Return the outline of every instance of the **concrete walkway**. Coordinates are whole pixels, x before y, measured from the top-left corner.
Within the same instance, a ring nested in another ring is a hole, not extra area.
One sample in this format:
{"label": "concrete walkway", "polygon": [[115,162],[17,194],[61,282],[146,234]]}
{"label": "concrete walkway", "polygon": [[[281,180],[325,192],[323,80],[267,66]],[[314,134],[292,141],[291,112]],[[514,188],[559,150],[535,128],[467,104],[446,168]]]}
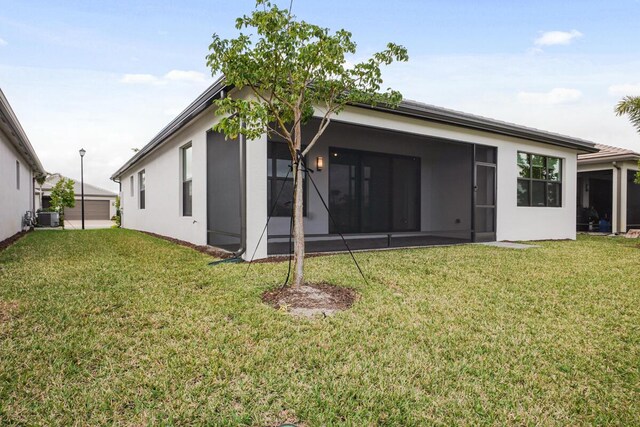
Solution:
{"label": "concrete walkway", "polygon": [[[99,229],[110,228],[115,225],[115,222],[108,220],[85,220],[85,229]],[[65,228],[71,230],[75,229],[80,230],[82,229],[82,220],[65,220]]]}
{"label": "concrete walkway", "polygon": [[510,242],[503,241],[499,242],[492,242],[480,243],[480,244],[488,246],[492,246],[501,248],[514,249],[518,249],[522,250],[527,249],[539,247],[540,246],[529,244],[525,244]]}

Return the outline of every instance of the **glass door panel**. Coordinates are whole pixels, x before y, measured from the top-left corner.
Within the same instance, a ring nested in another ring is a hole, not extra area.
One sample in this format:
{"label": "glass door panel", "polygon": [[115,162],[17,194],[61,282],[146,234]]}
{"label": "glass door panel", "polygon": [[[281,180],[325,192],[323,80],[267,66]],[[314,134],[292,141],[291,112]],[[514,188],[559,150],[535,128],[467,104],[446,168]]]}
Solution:
{"label": "glass door panel", "polygon": [[392,226],[395,231],[414,231],[419,230],[420,226],[420,158],[398,157],[393,159],[392,191],[393,195],[392,214],[393,222]]}
{"label": "glass door panel", "polygon": [[361,216],[362,222],[361,232],[368,232],[389,231],[390,203],[390,158],[383,156],[362,154],[361,167],[361,181],[362,185],[361,202]]}
{"label": "glass door panel", "polygon": [[336,224],[330,221],[330,232],[334,233],[338,232],[347,233],[359,232],[359,213],[358,168],[358,158],[350,153],[333,151],[330,153],[329,194],[329,208]]}
{"label": "glass door panel", "polygon": [[[476,155],[475,170],[474,201],[474,241],[478,242],[487,241],[496,241],[496,164],[480,162]],[[495,161],[496,157],[495,152],[495,148],[487,147],[482,147],[482,160],[490,159]],[[478,153],[478,146],[476,146],[476,153]],[[486,151],[493,150],[493,154]]]}

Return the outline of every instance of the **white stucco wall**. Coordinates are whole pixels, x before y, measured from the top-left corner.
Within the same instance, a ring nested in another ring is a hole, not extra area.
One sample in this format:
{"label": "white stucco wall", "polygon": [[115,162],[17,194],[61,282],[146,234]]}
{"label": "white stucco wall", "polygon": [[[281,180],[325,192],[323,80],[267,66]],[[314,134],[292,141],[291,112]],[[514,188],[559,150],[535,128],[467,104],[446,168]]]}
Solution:
{"label": "white stucco wall", "polygon": [[[121,191],[122,227],[150,232],[202,245],[207,243],[206,180],[206,133],[215,123],[211,107],[172,137],[159,148],[127,170],[121,177]],[[192,186],[192,216],[182,216],[182,204],[181,165],[180,148],[189,143],[192,144],[193,175]],[[138,173],[145,169],[145,209],[139,209]],[[131,196],[130,176],[134,176],[134,192]]]}
{"label": "white stucco wall", "polygon": [[[0,210],[0,241],[5,239],[21,231],[22,229],[22,218],[27,210],[33,210],[33,174],[31,169],[25,160],[5,138],[4,134],[0,131],[0,199],[2,202],[2,207]],[[20,188],[18,189],[16,183],[16,159],[20,164]]]}
{"label": "white stucco wall", "polygon": [[[536,142],[448,125],[429,122],[423,120],[353,107],[349,107],[336,118],[337,121],[394,130],[449,140],[479,144],[496,147],[498,153],[497,176],[497,240],[533,240],[556,239],[575,239],[576,233],[575,229],[576,209],[575,203],[577,155],[575,150]],[[538,154],[563,158],[562,183],[562,208],[545,207],[517,207],[517,154],[518,150]]]}
{"label": "white stucco wall", "polygon": [[[496,147],[498,155],[497,178],[497,240],[575,239],[576,158],[578,154],[573,150],[521,139],[428,122],[418,119],[357,108],[348,108],[335,119],[342,122],[398,131],[445,140],[486,145]],[[213,108],[209,108],[158,148],[121,175],[121,206],[123,213],[123,227],[151,232],[203,245],[207,243],[206,157],[206,132],[216,123]],[[519,151],[563,158],[562,183],[562,207],[517,207],[517,152]],[[247,257],[252,254],[267,218],[266,138],[247,142]],[[421,138],[419,143],[415,141],[388,146],[371,147],[366,140],[350,142],[349,147],[365,150],[420,156],[422,160],[422,181],[424,185],[439,167],[443,174],[452,160],[437,156],[439,141],[431,144]],[[184,218],[181,213],[180,148],[191,142],[193,149],[193,216]],[[315,193],[309,190],[309,214],[306,220],[306,233],[321,234],[328,232],[328,219]],[[461,212],[457,224],[454,218],[440,218],[436,215],[425,216],[430,207],[428,201],[423,199],[422,230],[444,226],[433,222],[449,220],[452,228],[469,229],[470,215]],[[328,188],[328,148],[331,144],[322,140],[308,155],[311,162],[318,156],[324,156],[327,170],[313,175],[322,191]],[[138,172],[144,169],[146,174],[146,209],[139,209]],[[274,217],[269,234],[278,234],[278,230],[288,230],[288,220]],[[448,194],[451,198],[460,197],[461,205],[468,200],[470,189],[458,188]],[[256,259],[266,256],[267,241],[265,237],[257,249]],[[134,176],[134,190],[132,195],[130,183],[130,176]],[[467,178],[459,180],[464,184],[471,181]]]}

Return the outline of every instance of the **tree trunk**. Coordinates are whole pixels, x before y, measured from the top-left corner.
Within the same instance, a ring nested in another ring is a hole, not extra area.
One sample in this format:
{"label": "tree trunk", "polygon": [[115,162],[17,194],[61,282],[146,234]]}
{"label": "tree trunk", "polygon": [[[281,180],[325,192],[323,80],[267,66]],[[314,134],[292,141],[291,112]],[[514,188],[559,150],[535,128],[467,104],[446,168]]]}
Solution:
{"label": "tree trunk", "polygon": [[[293,287],[300,287],[304,282],[304,259],[305,251],[303,213],[303,166],[297,158],[293,164],[294,182],[293,221],[293,236],[294,248],[293,271]],[[294,147],[296,151],[296,157],[300,153],[302,136],[301,133],[301,124],[297,113],[296,115],[297,123],[294,130]]]}

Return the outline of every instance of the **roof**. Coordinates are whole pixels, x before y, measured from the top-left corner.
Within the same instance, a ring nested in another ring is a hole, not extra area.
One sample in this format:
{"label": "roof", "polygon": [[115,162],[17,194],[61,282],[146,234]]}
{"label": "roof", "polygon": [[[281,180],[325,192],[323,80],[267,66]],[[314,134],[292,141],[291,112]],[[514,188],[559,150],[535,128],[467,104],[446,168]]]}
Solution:
{"label": "roof", "polygon": [[184,110],[158,133],[155,137],[140,150],[111,176],[112,181],[116,179],[126,170],[155,149],[159,145],[173,135],[194,118],[206,109],[211,106],[214,99],[223,96],[224,91],[228,89],[223,77],[217,80]]}
{"label": "roof", "polygon": [[[584,153],[589,153],[597,151],[594,143],[581,139],[492,119],[435,106],[410,100],[403,100],[397,109],[378,105],[353,104],[357,107],[414,117],[434,122],[457,126],[525,139],[533,141],[571,148]],[[224,96],[224,92],[232,89],[225,84],[223,76],[215,82],[182,112],[166,126],[145,146],[111,176],[112,180],[116,179],[124,172],[177,132],[190,121],[211,105],[214,99]]]}
{"label": "roof", "polygon": [[634,150],[617,147],[601,144],[596,144],[595,147],[599,150],[594,153],[580,154],[578,157],[578,162],[582,164],[603,162],[618,161],[633,160],[635,161],[640,160],[640,153],[632,151]]}
{"label": "roof", "polygon": [[595,143],[582,139],[498,120],[410,100],[403,100],[397,108],[380,106],[358,105],[359,107],[416,117],[434,122],[494,133],[553,145],[566,147],[587,153],[596,151]]}
{"label": "roof", "polygon": [[2,90],[0,88],[0,130],[7,136],[9,141],[15,148],[26,160],[36,175],[44,175],[46,173],[25,132],[17,118]]}
{"label": "roof", "polygon": [[[97,196],[116,197],[116,193],[101,188],[84,182],[84,196]],[[61,178],[70,179],[58,173],[55,173],[48,176],[42,187],[43,192],[50,191]],[[81,194],[81,182],[77,180],[74,180],[74,191],[77,197]]]}

